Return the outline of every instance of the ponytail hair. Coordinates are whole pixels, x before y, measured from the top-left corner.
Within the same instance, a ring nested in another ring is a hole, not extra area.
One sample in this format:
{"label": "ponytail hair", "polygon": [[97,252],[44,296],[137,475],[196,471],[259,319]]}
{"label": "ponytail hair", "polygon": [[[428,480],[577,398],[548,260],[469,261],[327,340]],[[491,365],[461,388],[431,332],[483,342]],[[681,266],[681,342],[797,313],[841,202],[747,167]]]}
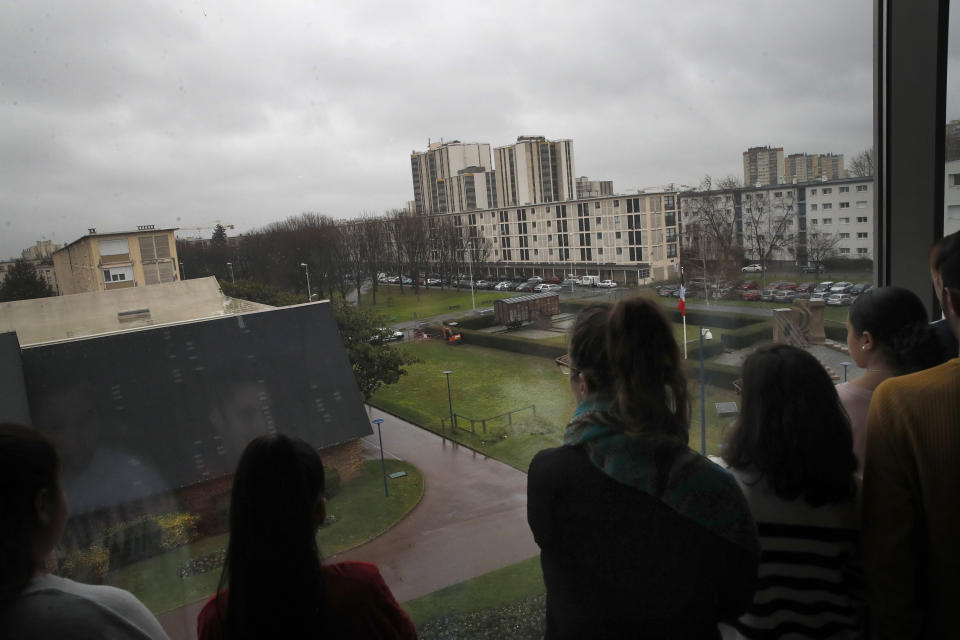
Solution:
{"label": "ponytail hair", "polygon": [[666,437],[687,444],[690,406],[686,377],[672,326],[658,304],[641,297],[634,297],[617,303],[610,311],[606,334],[606,348],[613,380],[616,411],[627,433]]}
{"label": "ponytail hair", "polygon": [[230,536],[220,588],[229,585],[229,597],[218,599],[218,614],[224,619],[222,603],[226,600],[224,639],[276,637],[298,637],[306,630],[321,635],[324,621],[324,594],[319,552],[316,543],[316,502],[324,490],[324,469],[318,453],[307,442],[280,434],[260,436],[249,443],[242,455],[234,476],[230,509]]}
{"label": "ponytail hair", "polygon": [[892,286],[869,290],[857,297],[849,313],[850,325],[857,334],[869,331],[885,360],[897,376],[933,367],[943,362],[942,349],[936,332],[928,323],[926,309],[918,296],[911,291],[901,287]]}
{"label": "ponytail hair", "polygon": [[45,489],[52,493],[59,491],[60,460],[54,447],[48,439],[36,430],[13,424],[0,424],[0,601],[17,596],[23,589],[35,571],[33,549],[33,540],[39,526],[35,504],[37,493]]}

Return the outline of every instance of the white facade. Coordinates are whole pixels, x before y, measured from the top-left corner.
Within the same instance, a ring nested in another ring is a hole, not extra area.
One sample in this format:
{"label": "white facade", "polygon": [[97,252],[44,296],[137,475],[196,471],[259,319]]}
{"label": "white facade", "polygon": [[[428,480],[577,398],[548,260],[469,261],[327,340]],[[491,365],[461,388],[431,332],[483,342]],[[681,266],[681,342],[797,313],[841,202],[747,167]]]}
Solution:
{"label": "white facade", "polygon": [[945,163],[944,190],[944,236],[960,231],[960,160],[952,160]]}
{"label": "white facade", "polygon": [[[872,178],[850,178],[839,180],[777,185],[700,193],[694,192],[681,194],[681,208],[684,224],[694,223],[697,199],[712,198],[733,229],[737,243],[744,249],[746,259],[758,261],[772,239],[776,247],[769,257],[771,261],[795,262],[800,265],[808,264],[808,250],[816,242],[829,242],[832,254],[838,257],[872,259],[874,243],[874,184]],[[684,237],[684,246],[689,247],[692,239]],[[761,235],[765,238],[758,243],[756,235]],[[960,201],[960,184],[956,193]]]}

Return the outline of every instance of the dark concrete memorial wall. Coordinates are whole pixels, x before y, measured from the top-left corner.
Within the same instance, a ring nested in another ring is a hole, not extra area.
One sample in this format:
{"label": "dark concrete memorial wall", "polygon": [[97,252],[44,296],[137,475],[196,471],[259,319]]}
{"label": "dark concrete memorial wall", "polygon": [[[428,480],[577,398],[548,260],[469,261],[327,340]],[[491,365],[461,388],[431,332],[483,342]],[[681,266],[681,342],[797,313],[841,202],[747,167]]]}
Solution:
{"label": "dark concrete memorial wall", "polygon": [[55,439],[64,457],[66,486],[72,512],[77,515],[173,491],[232,473],[246,443],[257,435],[276,432],[299,436],[317,448],[325,448],[370,434],[371,428],[328,302],[311,304],[30,347],[22,351],[22,365],[33,425]]}

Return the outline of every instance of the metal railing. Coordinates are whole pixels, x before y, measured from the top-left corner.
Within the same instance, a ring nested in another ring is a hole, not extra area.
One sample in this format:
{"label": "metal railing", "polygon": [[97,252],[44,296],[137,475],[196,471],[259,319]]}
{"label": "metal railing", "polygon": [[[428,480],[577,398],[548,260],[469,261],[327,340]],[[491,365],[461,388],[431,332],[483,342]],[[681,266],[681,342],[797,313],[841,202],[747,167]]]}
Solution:
{"label": "metal railing", "polygon": [[[480,419],[472,418],[456,413],[453,414],[453,420],[451,426],[451,432],[459,428],[466,430],[466,428],[458,427],[461,420],[470,422],[470,431],[476,434],[475,427],[478,422],[481,425],[482,433],[486,433],[487,423],[501,418],[506,417],[508,426],[513,424],[513,415],[522,411],[531,410],[534,417],[536,416],[536,408],[534,404],[523,407],[502,413],[491,417]],[[441,431],[445,431],[448,423],[446,418],[441,418]]]}

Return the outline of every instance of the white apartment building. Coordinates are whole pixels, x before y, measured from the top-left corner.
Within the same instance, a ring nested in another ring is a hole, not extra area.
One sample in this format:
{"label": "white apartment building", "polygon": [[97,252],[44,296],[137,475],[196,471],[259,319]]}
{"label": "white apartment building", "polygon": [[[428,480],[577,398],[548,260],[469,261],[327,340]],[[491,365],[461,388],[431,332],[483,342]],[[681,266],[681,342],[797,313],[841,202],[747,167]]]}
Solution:
{"label": "white apartment building", "polygon": [[589,273],[623,282],[646,282],[675,278],[679,262],[678,195],[675,191],[606,196],[555,203],[498,208],[459,214],[447,214],[464,237],[484,238],[490,251],[484,265],[492,272],[507,274],[513,269],[560,275]]}
{"label": "white apartment building", "polygon": [[494,184],[490,145],[486,143],[463,143],[455,141],[431,143],[425,152],[411,151],[411,165],[414,193],[415,211],[422,214],[433,214],[464,211],[469,209],[471,191],[476,198],[478,181],[483,183],[479,191],[480,202],[487,206],[496,206],[494,188],[486,186]]}
{"label": "white apartment building", "polygon": [[548,140],[542,136],[520,136],[515,144],[495,148],[497,197],[499,206],[517,206],[575,200],[577,196],[572,140]]}
{"label": "white apartment building", "polygon": [[[829,245],[829,253],[840,257],[873,259],[874,185],[872,178],[849,178],[838,180],[830,180],[706,192],[688,192],[681,195],[681,214],[684,225],[694,225],[699,199],[712,198],[721,214],[732,228],[737,243],[744,248],[745,259],[757,261],[772,242],[775,248],[769,256],[770,261],[789,262],[802,266],[808,264],[808,250],[813,251],[814,242]],[[684,248],[689,249],[693,238],[684,236]],[[757,235],[764,237],[757,243]]]}
{"label": "white apartment building", "polygon": [[605,181],[595,180],[591,180],[586,176],[576,177],[576,198],[579,199],[596,197],[613,194],[613,182],[609,180]]}
{"label": "white apartment building", "polygon": [[944,190],[944,235],[948,235],[955,232],[960,231],[960,160],[950,160],[945,163]]}

